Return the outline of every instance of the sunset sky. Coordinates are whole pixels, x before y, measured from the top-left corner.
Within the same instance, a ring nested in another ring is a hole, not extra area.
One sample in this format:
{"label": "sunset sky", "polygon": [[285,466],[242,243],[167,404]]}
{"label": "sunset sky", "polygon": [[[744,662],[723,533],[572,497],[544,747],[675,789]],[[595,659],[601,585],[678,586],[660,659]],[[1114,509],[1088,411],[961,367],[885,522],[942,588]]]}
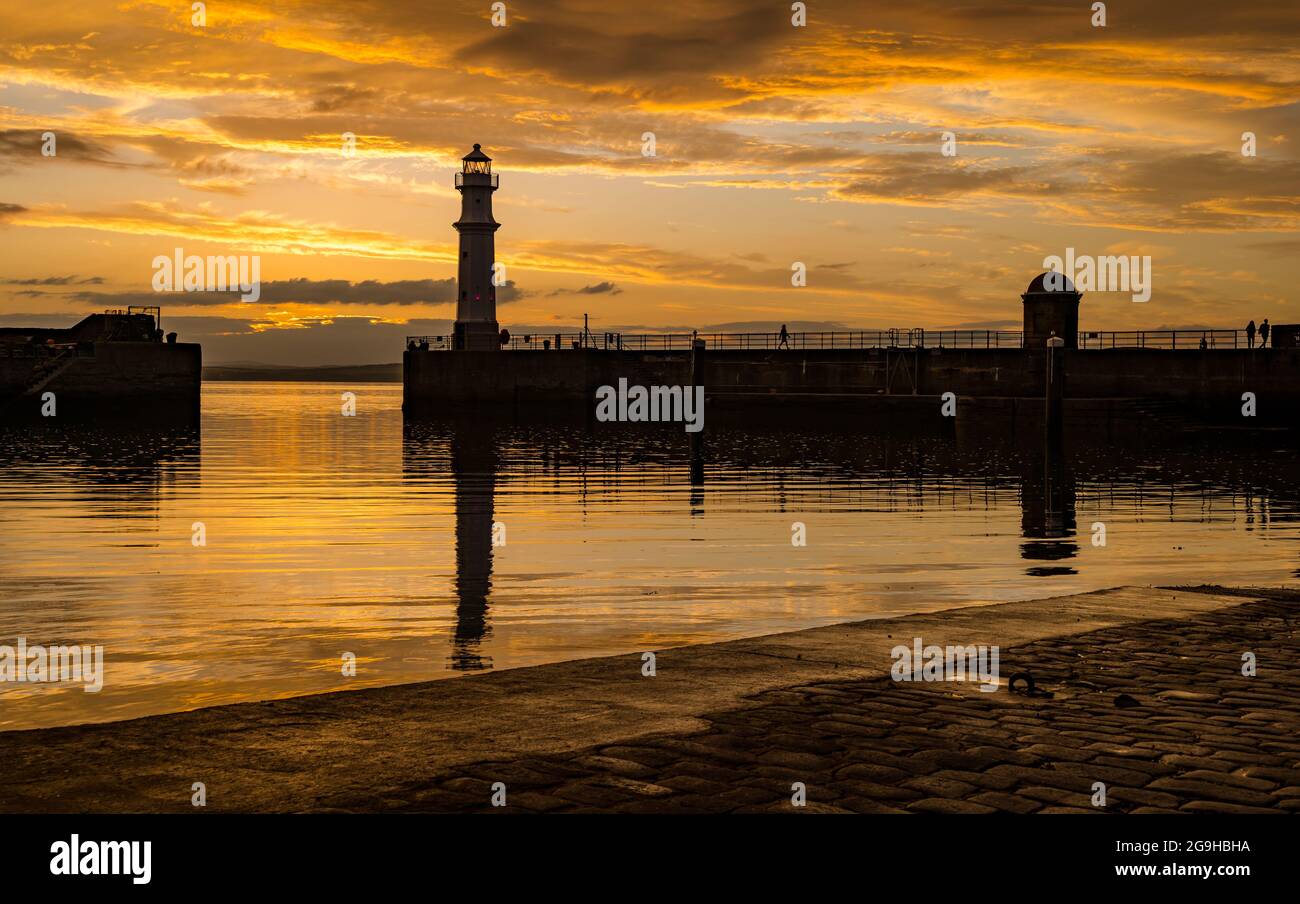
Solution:
{"label": "sunset sky", "polygon": [[[1047,255],[1151,255],[1154,289],[1146,305],[1117,292],[1086,295],[1080,314],[1085,329],[1243,325],[1247,319],[1299,322],[1300,5],[1293,0],[1108,2],[1106,28],[1093,27],[1091,2],[808,2],[808,26],[792,27],[790,3],[738,0],[686,3],[506,1],[506,27],[493,27],[490,1],[349,0],[263,3],[211,0],[200,28],[188,2],[43,2],[0,7],[0,325],[66,323],[108,306],[162,304],[165,327],[204,344],[206,362],[356,363],[398,360],[404,334],[445,332],[454,313],[457,198],[452,173],[476,141],[499,171],[497,254],[513,284],[497,314],[511,331],[575,329],[589,312],[594,330],[897,327],[1019,328],[1020,295]],[[151,292],[151,261],[181,246],[187,254],[260,254],[261,300]],[[808,265],[808,286],[790,287],[792,262]],[[57,134],[57,157],[41,156],[44,131]],[[942,132],[956,134],[957,157],[940,154]],[[1257,157],[1241,154],[1245,131],[1257,135]],[[643,157],[641,135],[655,133],[657,156]],[[357,135],[356,156],[341,153],[343,132]]]}

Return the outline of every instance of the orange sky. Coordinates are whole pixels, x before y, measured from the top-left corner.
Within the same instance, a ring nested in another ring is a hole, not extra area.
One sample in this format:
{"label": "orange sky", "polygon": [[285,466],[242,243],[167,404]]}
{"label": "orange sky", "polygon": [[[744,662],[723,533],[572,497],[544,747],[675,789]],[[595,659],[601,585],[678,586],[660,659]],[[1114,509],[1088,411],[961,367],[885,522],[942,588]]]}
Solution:
{"label": "orange sky", "polygon": [[[1154,290],[1146,305],[1122,293],[1088,294],[1080,314],[1086,328],[1242,325],[1247,319],[1295,322],[1300,218],[1300,6],[1293,1],[1109,3],[1107,27],[1093,27],[1089,2],[808,2],[808,27],[792,27],[789,2],[620,3],[608,1],[506,2],[506,26],[493,27],[489,2],[415,4],[402,0],[255,3],[214,0],[196,27],[190,2],[49,2],[0,9],[0,323],[69,322],[90,311],[130,303],[162,303],[165,326],[204,344],[206,359],[341,363],[397,360],[403,334],[442,331],[453,314],[456,199],[451,176],[473,142],[481,142],[499,171],[497,254],[514,286],[497,313],[508,328],[573,329],[589,311],[594,329],[706,328],[726,324],[1016,328],[1020,293],[1047,255],[1151,255]],[[260,254],[263,287],[260,301],[151,293],[151,261],[182,246],[188,254]],[[808,286],[790,287],[792,262],[808,265]],[[44,131],[57,134],[57,157],[40,155]],[[1241,155],[1243,131],[1256,133],[1258,156]],[[942,132],[956,134],[957,157],[940,154]],[[344,131],[359,139],[354,158],[340,153]],[[645,131],[656,133],[656,157],[641,155]]]}

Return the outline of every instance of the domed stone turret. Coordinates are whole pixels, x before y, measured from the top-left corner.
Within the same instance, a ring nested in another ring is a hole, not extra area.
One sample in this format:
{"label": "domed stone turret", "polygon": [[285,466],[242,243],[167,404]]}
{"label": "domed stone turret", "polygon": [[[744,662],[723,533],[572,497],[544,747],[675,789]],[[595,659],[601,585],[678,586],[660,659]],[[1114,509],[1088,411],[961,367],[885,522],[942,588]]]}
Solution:
{"label": "domed stone turret", "polygon": [[1036,276],[1022,295],[1024,347],[1028,349],[1044,349],[1048,339],[1055,336],[1063,340],[1065,348],[1073,349],[1078,347],[1078,307],[1082,297],[1066,275],[1049,271]]}

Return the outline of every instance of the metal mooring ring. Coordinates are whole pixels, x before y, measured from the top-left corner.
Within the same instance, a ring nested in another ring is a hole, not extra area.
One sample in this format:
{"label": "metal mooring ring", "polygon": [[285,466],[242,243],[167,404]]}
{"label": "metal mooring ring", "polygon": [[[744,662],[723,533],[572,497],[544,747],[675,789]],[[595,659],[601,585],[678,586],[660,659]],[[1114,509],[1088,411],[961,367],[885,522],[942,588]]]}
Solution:
{"label": "metal mooring ring", "polygon": [[[1008,681],[1008,689],[1013,693],[1022,693],[1028,696],[1034,696],[1036,691],[1036,686],[1033,676],[1027,672],[1019,672],[1013,674]],[[1025,685],[1024,690],[1017,690],[1017,681],[1023,679]]]}

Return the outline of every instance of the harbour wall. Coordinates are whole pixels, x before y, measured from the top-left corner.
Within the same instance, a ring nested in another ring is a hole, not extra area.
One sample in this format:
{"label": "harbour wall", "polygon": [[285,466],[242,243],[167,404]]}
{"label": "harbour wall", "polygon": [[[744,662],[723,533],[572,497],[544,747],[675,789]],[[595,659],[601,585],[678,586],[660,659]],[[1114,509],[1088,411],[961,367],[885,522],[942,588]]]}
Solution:
{"label": "harbour wall", "polygon": [[[974,399],[1042,399],[1045,376],[1045,351],[1017,349],[880,348],[876,349],[780,351],[704,350],[699,365],[710,406],[749,408],[769,405],[830,407],[883,396],[937,397],[949,392]],[[1066,399],[1115,400],[1153,403],[1187,417],[1249,426],[1268,425],[1290,426],[1300,409],[1300,349],[1139,349],[1065,350],[1064,365]],[[462,408],[489,408],[549,405],[592,407],[596,388],[626,379],[629,385],[683,385],[690,382],[690,352],[638,352],[580,349],[557,351],[405,351],[403,367],[405,412],[415,416]],[[1255,395],[1257,415],[1253,422],[1242,417],[1243,393]]]}
{"label": "harbour wall", "polygon": [[44,392],[54,392],[58,418],[136,417],[151,420],[188,422],[198,420],[202,359],[200,344],[114,341],[95,343],[49,383],[33,394],[23,395],[41,359],[27,356],[0,356],[0,421],[40,418]]}

